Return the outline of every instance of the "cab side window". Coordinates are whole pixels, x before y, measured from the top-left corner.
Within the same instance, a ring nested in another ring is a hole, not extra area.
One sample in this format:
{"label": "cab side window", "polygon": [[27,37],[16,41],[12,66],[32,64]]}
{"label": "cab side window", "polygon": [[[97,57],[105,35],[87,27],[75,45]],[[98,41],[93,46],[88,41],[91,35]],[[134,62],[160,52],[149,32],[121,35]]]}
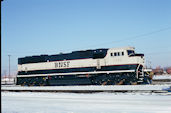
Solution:
{"label": "cab side window", "polygon": [[124,52],[122,52],[122,56],[124,56]]}
{"label": "cab side window", "polygon": [[111,56],[113,56],[113,53],[111,53]]}
{"label": "cab side window", "polygon": [[115,57],[116,56],[124,56],[124,52],[123,51],[121,52],[117,52],[111,53],[111,56]]}
{"label": "cab side window", "polygon": [[117,56],[117,53],[115,51],[114,56]]}

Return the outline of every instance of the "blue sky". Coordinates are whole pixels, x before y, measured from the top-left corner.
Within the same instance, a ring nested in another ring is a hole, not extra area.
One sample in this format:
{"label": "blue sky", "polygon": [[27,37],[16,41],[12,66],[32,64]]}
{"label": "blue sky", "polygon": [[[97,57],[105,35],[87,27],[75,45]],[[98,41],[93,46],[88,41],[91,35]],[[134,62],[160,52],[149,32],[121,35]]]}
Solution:
{"label": "blue sky", "polygon": [[1,65],[2,74],[7,73],[8,75],[8,55],[11,54],[11,73],[17,73],[17,58],[27,56],[45,54],[56,54],[61,52],[65,53],[77,50],[118,47],[134,46],[137,52],[145,54],[147,61],[150,61],[152,66],[155,67],[159,65],[163,67],[167,66],[171,66],[171,0],[5,0],[2,2],[1,17],[1,34],[2,38],[1,45],[2,61]]}

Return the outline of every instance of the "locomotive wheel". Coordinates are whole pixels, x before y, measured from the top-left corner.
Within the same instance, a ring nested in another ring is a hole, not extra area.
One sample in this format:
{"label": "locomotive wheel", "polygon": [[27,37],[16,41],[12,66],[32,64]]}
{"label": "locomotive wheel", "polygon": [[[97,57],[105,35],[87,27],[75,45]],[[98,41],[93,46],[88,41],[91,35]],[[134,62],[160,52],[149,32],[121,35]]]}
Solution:
{"label": "locomotive wheel", "polygon": [[21,86],[25,86],[25,83],[24,83],[22,84],[21,85]]}
{"label": "locomotive wheel", "polygon": [[39,86],[44,86],[44,84],[39,84]]}
{"label": "locomotive wheel", "polygon": [[123,80],[122,80],[118,83],[116,84],[119,85],[123,85],[123,84],[125,80],[124,78]]}
{"label": "locomotive wheel", "polygon": [[137,82],[131,82],[131,85],[137,85]]}

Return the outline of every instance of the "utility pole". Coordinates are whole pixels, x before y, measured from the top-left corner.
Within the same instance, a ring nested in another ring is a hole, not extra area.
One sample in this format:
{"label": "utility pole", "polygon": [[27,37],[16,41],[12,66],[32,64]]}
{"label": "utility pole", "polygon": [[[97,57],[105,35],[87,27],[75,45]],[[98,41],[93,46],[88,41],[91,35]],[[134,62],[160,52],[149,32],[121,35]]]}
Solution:
{"label": "utility pole", "polygon": [[7,80],[6,70],[4,70],[5,80],[5,86],[6,84],[6,78]]}
{"label": "utility pole", "polygon": [[9,83],[10,81],[10,56],[12,55],[8,55],[9,59],[9,78],[8,76],[9,79]]}

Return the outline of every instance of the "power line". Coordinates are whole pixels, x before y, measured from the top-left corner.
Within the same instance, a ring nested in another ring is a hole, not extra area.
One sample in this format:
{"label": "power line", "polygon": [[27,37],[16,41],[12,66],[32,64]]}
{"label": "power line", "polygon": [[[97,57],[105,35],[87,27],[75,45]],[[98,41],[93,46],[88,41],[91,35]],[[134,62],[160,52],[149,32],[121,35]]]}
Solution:
{"label": "power line", "polygon": [[122,42],[128,40],[140,38],[144,37],[144,39],[146,35],[147,36],[157,33],[162,32],[168,30],[170,30],[171,28],[171,27],[166,27],[168,28],[165,28],[154,31],[142,34],[136,36],[130,37],[120,40],[116,41],[112,41],[99,44],[88,46],[91,47],[98,46],[99,45],[103,45],[111,43],[117,43]]}
{"label": "power line", "polygon": [[[150,32],[138,35],[131,37],[127,37],[127,38],[116,41],[113,41],[101,43],[87,46],[85,46],[77,48],[67,49],[61,51],[64,52],[68,51],[79,50],[77,49],[81,50],[81,48],[88,48],[95,47],[100,45],[104,45],[112,43],[119,43],[124,41],[136,39],[140,38],[144,37],[142,38],[148,38],[146,36],[152,35],[160,32],[166,31],[171,29],[171,27],[166,27],[168,28],[164,28],[160,29]],[[22,53],[39,53],[41,52],[37,52],[31,51],[33,52],[15,52],[14,54],[18,53],[16,54],[19,55],[19,54],[22,55]],[[49,51],[52,52],[56,52],[54,51]]]}
{"label": "power line", "polygon": [[95,44],[87,46],[85,46],[77,48],[70,49],[64,50],[62,51],[66,51],[79,50],[77,49],[82,50],[79,48],[88,48],[95,47],[100,45],[104,45],[112,43],[117,43],[129,40],[141,38],[143,37],[146,38],[145,36],[147,36],[155,34],[161,32],[166,31],[171,29],[171,27],[168,27],[160,29],[154,31],[142,34],[131,37],[130,37],[116,41],[105,42],[103,43]]}
{"label": "power line", "polygon": [[155,52],[145,53],[149,55],[151,54],[154,55],[154,54],[156,55],[167,54],[171,54],[171,51],[164,51],[160,52]]}

